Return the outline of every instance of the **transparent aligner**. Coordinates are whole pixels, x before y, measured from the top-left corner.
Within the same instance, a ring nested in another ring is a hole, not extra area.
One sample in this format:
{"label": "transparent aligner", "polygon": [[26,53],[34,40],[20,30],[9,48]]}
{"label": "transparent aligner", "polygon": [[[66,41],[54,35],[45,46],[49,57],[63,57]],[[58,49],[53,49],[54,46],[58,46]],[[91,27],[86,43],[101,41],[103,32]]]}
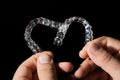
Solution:
{"label": "transparent aligner", "polygon": [[56,28],[56,30],[59,26],[58,22],[53,21],[42,17],[38,18],[36,18],[30,21],[25,30],[24,36],[26,41],[27,41],[27,44],[29,48],[34,52],[32,53],[37,53],[43,51],[35,42],[36,41],[32,40],[31,35],[31,33],[34,27],[38,24],[40,24],[51,27],[52,28]]}
{"label": "transparent aligner", "polygon": [[54,40],[54,44],[58,45],[56,46],[61,46],[63,44],[63,40],[65,37],[66,32],[67,34],[67,30],[72,22],[78,22],[82,24],[85,28],[85,43],[86,43],[93,39],[93,32],[91,28],[93,27],[88,23],[88,21],[83,18],[79,17],[72,17],[70,18],[65,20],[65,23],[61,24],[61,26],[59,26],[57,34]]}
{"label": "transparent aligner", "polygon": [[61,46],[63,44],[63,40],[67,31],[67,30],[69,27],[69,25],[63,23],[62,25],[61,23],[58,29],[58,31],[54,40],[54,44],[58,46]]}
{"label": "transparent aligner", "polygon": [[85,43],[89,42],[89,41],[93,40],[93,34],[92,27],[88,22],[88,21],[82,18],[82,22],[81,22],[85,28]]}
{"label": "transparent aligner", "polygon": [[85,28],[85,43],[86,43],[93,39],[93,31],[91,30],[92,26],[83,18],[79,17],[72,17],[68,19],[66,19],[64,23],[62,23],[54,21],[41,17],[40,18],[36,18],[30,21],[25,30],[24,37],[25,35],[25,39],[27,42],[28,47],[34,52],[32,53],[37,53],[43,51],[35,42],[36,41],[33,41],[31,37],[31,33],[33,29],[37,24],[41,24],[47,26],[51,27],[49,28],[54,28],[58,30],[58,31],[54,40],[54,44],[58,46],[61,46],[63,44],[63,40],[65,37],[66,32],[67,34],[67,30],[72,22],[77,22],[82,23]]}
{"label": "transparent aligner", "polygon": [[24,33],[25,39],[27,42],[28,47],[33,51],[33,53],[41,52],[42,50],[43,49],[39,48],[39,46],[33,41],[31,37],[31,33],[34,27],[40,22],[41,23],[40,19],[38,18],[35,19],[31,21],[30,21],[25,30],[25,35]]}

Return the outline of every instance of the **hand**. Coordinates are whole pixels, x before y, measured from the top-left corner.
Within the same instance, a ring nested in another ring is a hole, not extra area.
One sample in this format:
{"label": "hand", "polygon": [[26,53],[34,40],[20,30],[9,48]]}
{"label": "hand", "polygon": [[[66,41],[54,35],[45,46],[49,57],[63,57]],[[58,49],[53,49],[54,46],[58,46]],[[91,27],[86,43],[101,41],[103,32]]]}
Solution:
{"label": "hand", "polygon": [[102,80],[120,80],[120,41],[113,38],[107,37],[103,36],[105,37],[101,37],[94,40],[85,45],[85,47],[81,50],[79,55],[80,55],[81,58],[86,58],[86,59],[81,65],[79,69],[75,72],[75,75],[78,79],[83,80],[81,79],[86,80],[99,80],[97,79]]}
{"label": "hand", "polygon": [[[13,80],[57,80],[59,79],[64,80],[62,79],[67,80],[74,80],[76,79],[72,76],[74,75],[68,75],[67,73],[71,72],[73,69],[73,65],[71,63],[67,62],[61,62],[56,65],[54,64],[53,59],[53,54],[50,52],[41,52],[43,53],[38,53],[32,56],[25,61],[19,66],[14,75]],[[60,73],[61,75],[59,76],[58,77],[56,73]]]}

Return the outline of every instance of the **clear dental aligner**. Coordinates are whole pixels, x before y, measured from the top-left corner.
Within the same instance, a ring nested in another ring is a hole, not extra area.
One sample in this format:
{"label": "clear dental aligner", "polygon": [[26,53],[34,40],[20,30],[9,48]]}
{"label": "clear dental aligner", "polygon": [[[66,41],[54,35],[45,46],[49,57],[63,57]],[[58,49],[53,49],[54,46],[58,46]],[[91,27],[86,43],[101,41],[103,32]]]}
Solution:
{"label": "clear dental aligner", "polygon": [[88,23],[88,21],[81,17],[72,17],[68,19],[66,19],[64,23],[62,23],[51,20],[41,17],[40,18],[36,18],[30,21],[25,30],[24,37],[25,35],[25,39],[27,42],[28,46],[33,52],[34,53],[42,52],[43,50],[36,44],[34,40],[32,40],[31,35],[33,28],[38,24],[44,25],[50,27],[50,28],[54,28],[58,30],[58,31],[55,38],[54,37],[54,41],[53,43],[58,46],[61,46],[63,44],[63,40],[65,37],[66,32],[67,34],[67,30],[72,22],[78,22],[82,24],[85,28],[85,43],[86,43],[92,40],[93,38],[93,32],[91,28],[93,27]]}

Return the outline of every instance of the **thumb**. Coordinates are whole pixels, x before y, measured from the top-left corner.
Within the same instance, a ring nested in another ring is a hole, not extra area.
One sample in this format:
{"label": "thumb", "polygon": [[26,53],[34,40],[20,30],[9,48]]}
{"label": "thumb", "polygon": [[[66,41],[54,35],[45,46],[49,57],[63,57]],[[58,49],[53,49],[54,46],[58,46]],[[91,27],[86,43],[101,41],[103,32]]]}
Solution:
{"label": "thumb", "polygon": [[37,71],[39,80],[57,80],[56,72],[55,67],[53,61],[53,57],[52,57],[49,55],[47,55],[52,53],[49,52],[42,52],[39,57],[37,63]]}
{"label": "thumb", "polygon": [[120,62],[113,56],[104,48],[98,44],[92,43],[94,44],[90,43],[92,44],[89,44],[87,48],[87,52],[89,56],[96,65],[100,67],[104,70],[110,75],[113,77],[117,76],[117,74],[120,74]]}

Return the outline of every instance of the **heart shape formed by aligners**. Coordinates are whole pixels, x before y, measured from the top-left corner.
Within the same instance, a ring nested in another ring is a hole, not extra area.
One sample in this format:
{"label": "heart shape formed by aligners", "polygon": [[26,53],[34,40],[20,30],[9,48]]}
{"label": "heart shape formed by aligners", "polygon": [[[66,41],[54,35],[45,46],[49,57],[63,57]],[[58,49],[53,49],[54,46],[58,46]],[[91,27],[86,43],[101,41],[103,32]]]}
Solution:
{"label": "heart shape formed by aligners", "polygon": [[63,40],[65,37],[66,32],[67,34],[67,30],[72,22],[78,22],[82,24],[85,28],[85,43],[86,43],[92,40],[93,38],[93,32],[91,28],[93,27],[88,23],[88,21],[81,17],[72,17],[68,19],[66,19],[64,23],[62,23],[55,21],[51,20],[41,17],[40,18],[36,18],[30,21],[25,30],[24,37],[25,35],[25,39],[27,42],[28,46],[33,52],[34,53],[42,52],[43,50],[36,44],[34,40],[32,40],[31,35],[31,33],[34,27],[38,24],[44,25],[50,27],[50,28],[54,28],[58,30],[58,31],[55,38],[54,37],[54,41],[53,43],[58,46],[61,46],[63,44]]}

